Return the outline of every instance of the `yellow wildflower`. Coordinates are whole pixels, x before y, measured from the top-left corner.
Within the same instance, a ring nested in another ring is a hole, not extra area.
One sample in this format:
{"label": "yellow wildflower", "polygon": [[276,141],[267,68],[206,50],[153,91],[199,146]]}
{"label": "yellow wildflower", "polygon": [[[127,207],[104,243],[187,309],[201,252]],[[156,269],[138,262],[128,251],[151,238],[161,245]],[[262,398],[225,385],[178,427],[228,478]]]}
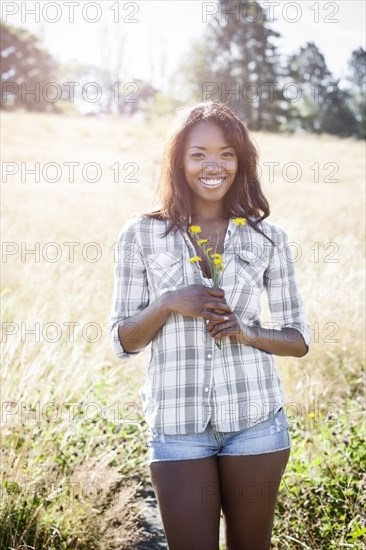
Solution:
{"label": "yellow wildflower", "polygon": [[201,231],[201,227],[198,225],[192,225],[188,228],[189,230],[192,234],[199,234]]}
{"label": "yellow wildflower", "polygon": [[239,217],[237,218],[233,218],[233,220],[232,220],[235,225],[245,225],[247,222],[246,218],[243,218]]}
{"label": "yellow wildflower", "polygon": [[[205,256],[209,261],[209,270],[211,275],[213,288],[217,288],[221,286],[222,280],[222,273],[219,273],[224,271],[224,267],[222,258],[222,254],[217,253],[209,254],[209,252],[213,250],[213,246],[206,249],[204,245],[208,242],[208,239],[199,239],[195,236],[201,232],[201,227],[197,225],[192,225],[188,227],[189,231],[194,237],[199,246],[201,246],[202,251]],[[187,260],[191,263],[199,262],[203,259],[199,256],[195,256]],[[220,349],[222,348],[222,340],[220,339],[215,341],[216,346]],[[197,268],[198,267],[203,274],[203,271],[198,264]]]}

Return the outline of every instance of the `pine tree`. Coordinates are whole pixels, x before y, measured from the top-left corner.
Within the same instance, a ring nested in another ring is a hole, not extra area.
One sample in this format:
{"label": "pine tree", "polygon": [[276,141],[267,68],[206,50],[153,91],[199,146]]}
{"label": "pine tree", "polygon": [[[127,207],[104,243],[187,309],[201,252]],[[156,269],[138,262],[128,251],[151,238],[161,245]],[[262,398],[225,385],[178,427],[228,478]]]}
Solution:
{"label": "pine tree", "polygon": [[314,42],[308,42],[305,46],[301,47],[298,53],[290,56],[288,75],[299,88],[300,98],[293,113],[293,121],[297,120],[303,129],[317,133],[327,133],[344,137],[352,136],[357,134],[357,122],[353,112],[348,105],[349,91],[339,89],[339,80],[335,80],[327,65],[324,57]]}
{"label": "pine tree", "polygon": [[[251,129],[258,130],[264,129],[271,130],[276,130],[281,122],[280,118],[283,112],[280,102],[283,97],[278,87],[279,58],[274,40],[281,36],[269,27],[265,10],[255,1],[220,0],[220,8],[210,23],[209,27],[212,32],[219,54],[218,61],[219,65],[218,69],[224,90],[232,90],[231,96],[227,95],[227,102],[246,122]],[[221,98],[226,101],[226,96]]]}

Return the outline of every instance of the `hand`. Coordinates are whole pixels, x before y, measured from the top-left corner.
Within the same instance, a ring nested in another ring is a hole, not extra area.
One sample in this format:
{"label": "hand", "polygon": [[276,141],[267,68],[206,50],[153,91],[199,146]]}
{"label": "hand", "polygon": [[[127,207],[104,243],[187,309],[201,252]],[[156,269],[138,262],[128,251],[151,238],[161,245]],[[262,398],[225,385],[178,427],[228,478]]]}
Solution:
{"label": "hand", "polygon": [[193,284],[167,293],[167,306],[171,312],[179,313],[185,316],[196,317],[201,317],[213,323],[222,322],[225,316],[227,316],[231,313],[231,309],[226,302],[224,290],[220,288],[214,288],[203,285]]}
{"label": "hand", "polygon": [[232,312],[227,315],[230,318],[226,321],[214,322],[210,321],[207,326],[208,330],[213,338],[221,339],[222,337],[227,336],[233,337],[238,343],[244,343],[243,335],[243,331],[244,325],[240,319],[235,312]]}

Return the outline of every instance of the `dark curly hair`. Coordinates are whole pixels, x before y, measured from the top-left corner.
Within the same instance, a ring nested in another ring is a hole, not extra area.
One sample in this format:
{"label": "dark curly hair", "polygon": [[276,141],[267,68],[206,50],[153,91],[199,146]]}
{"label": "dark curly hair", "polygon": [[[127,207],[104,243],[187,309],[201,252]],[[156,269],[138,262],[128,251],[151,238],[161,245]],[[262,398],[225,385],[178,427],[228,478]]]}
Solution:
{"label": "dark curly hair", "polygon": [[[188,218],[192,212],[191,199],[191,191],[186,182],[184,171],[180,168],[183,164],[184,147],[187,136],[193,126],[202,121],[211,121],[220,126],[229,144],[236,152],[238,159],[237,171],[233,182],[224,199],[224,214],[226,218],[245,216],[248,224],[272,242],[256,225],[270,215],[269,204],[262,191],[257,171],[258,161],[258,152],[250,138],[248,128],[226,104],[211,100],[178,109],[171,128],[168,133],[161,164],[159,183],[156,192],[160,198],[161,208],[142,214],[147,217],[163,220],[170,220],[167,229],[162,236],[164,237],[173,230],[186,229],[188,225]],[[248,216],[254,217],[252,221]]]}

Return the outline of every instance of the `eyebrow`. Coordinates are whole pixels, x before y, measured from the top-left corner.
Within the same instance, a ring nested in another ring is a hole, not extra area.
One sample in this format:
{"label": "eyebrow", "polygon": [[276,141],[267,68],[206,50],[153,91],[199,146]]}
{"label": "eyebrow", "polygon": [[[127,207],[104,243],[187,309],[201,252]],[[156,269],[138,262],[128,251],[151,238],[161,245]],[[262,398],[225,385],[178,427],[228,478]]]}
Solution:
{"label": "eyebrow", "polygon": [[[206,150],[206,148],[204,147],[198,146],[192,145],[194,146],[190,146],[189,149],[192,148],[197,148],[202,150]],[[220,150],[226,149],[229,148],[234,148],[231,146],[223,146],[225,147],[221,147]]]}

